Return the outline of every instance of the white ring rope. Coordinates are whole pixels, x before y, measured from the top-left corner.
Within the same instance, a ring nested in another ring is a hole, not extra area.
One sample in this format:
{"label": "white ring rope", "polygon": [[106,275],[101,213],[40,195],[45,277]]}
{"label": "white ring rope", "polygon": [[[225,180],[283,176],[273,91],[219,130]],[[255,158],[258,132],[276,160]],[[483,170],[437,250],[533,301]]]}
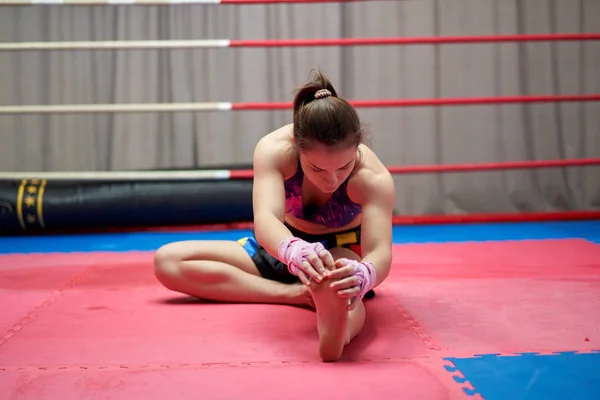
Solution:
{"label": "white ring rope", "polygon": [[63,5],[67,6],[72,5],[154,5],[187,4],[193,5],[194,4],[202,5],[211,4],[221,4],[222,0],[0,0],[0,5],[20,6],[27,5]]}
{"label": "white ring rope", "polygon": [[230,40],[224,39],[217,40],[155,40],[133,41],[91,41],[37,42],[22,42],[0,43],[0,51],[40,51],[45,50],[49,51],[56,50],[123,50],[146,49],[181,49],[230,47]]}
{"label": "white ring rope", "polygon": [[167,180],[171,181],[188,180],[229,180],[231,177],[231,170],[196,170],[192,171],[93,171],[43,172],[0,172],[0,180],[31,180],[35,179],[40,180],[67,181],[162,181]]}
{"label": "white ring rope", "polygon": [[122,104],[103,104],[73,105],[38,105],[16,106],[0,106],[0,114],[63,114],[67,113],[71,114],[76,113],[135,113],[158,112],[184,112],[207,111],[229,111],[232,107],[232,103],[228,102],[200,102],[198,103],[160,103],[154,104],[150,103],[146,104],[142,103]]}
{"label": "white ring rope", "polygon": [[361,2],[392,1],[390,0],[0,0],[0,6],[17,6],[40,5],[62,5],[66,6],[73,5],[175,5],[179,4],[202,5],[220,4],[229,5],[275,4],[280,3],[288,4],[301,3],[340,3]]}

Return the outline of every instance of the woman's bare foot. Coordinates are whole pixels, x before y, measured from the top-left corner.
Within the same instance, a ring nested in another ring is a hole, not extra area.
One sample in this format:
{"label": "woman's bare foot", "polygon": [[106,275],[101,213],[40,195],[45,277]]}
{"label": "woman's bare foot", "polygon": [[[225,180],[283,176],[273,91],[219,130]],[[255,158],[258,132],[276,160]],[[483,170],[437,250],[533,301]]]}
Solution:
{"label": "woman's bare foot", "polygon": [[330,281],[326,280],[321,283],[311,282],[311,293],[316,308],[317,318],[317,325],[319,337],[319,354],[323,361],[336,361],[341,357],[344,347],[347,342],[348,304],[348,300],[340,298],[335,291],[330,288]]}

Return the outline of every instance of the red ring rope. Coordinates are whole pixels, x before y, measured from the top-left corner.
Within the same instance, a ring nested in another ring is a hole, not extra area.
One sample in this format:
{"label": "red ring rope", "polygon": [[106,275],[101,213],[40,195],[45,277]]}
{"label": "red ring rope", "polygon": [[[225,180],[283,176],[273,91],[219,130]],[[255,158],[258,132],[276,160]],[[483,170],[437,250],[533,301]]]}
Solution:
{"label": "red ring rope", "polygon": [[[419,215],[411,216],[393,215],[392,222],[394,226],[411,225],[422,225],[426,224],[433,225],[469,223],[480,223],[537,222],[560,221],[593,220],[600,219],[600,211],[590,211],[569,211],[535,212],[491,213],[486,213],[455,215]],[[157,226],[149,227],[143,226],[137,227],[117,228],[106,228],[104,232],[141,231],[177,231],[181,232],[190,231],[212,231],[235,230],[253,230],[253,223],[249,221],[239,221],[241,222],[199,225]]]}
{"label": "red ring rope", "polygon": [[397,215],[392,217],[393,225],[400,225],[442,224],[459,223],[480,223],[503,222],[534,222],[576,220],[585,220],[600,219],[600,211],[559,211],[557,212],[534,212],[512,213],[489,213],[475,214],[453,215],[431,215],[401,216]]}
{"label": "red ring rope", "polygon": [[577,41],[600,40],[600,33],[590,33],[588,34],[527,34],[505,35],[463,36],[414,37],[385,37],[363,38],[339,38],[317,39],[298,39],[276,40],[230,40],[228,47],[276,47],[323,46],[348,46],[371,45],[405,45],[428,44],[484,43],[501,42],[549,41]]}
{"label": "red ring rope", "polygon": [[393,167],[389,167],[391,174],[410,173],[423,173],[446,172],[488,171],[495,170],[527,169],[542,168],[565,167],[600,165],[600,158],[591,158],[589,159],[573,159],[551,160],[527,161],[500,162],[494,163],[461,164],[439,165],[403,166]]}
{"label": "red ring rope", "polygon": [[[356,107],[364,108],[375,107],[404,107],[427,106],[464,105],[495,104],[529,103],[544,102],[564,102],[587,101],[600,101],[600,94],[586,94],[582,95],[547,95],[525,96],[486,97],[419,99],[401,99],[379,100],[350,100],[349,102]],[[292,106],[291,102],[257,102],[249,103],[231,103],[231,110],[261,110],[290,109]]]}
{"label": "red ring rope", "polygon": [[[590,166],[600,165],[600,158],[587,158],[583,159],[542,160],[483,163],[472,163],[458,164],[436,165],[403,166],[387,167],[391,174],[431,173],[464,172],[490,171],[495,170],[526,169],[551,168],[561,167]],[[253,179],[253,170],[230,170],[230,179]]]}

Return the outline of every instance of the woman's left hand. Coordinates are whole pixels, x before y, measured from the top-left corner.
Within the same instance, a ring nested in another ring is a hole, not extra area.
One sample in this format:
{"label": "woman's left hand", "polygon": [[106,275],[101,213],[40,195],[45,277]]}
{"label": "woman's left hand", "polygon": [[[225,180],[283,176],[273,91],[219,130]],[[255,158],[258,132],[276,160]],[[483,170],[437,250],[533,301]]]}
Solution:
{"label": "woman's left hand", "polygon": [[338,259],[335,263],[336,270],[326,271],[325,278],[332,281],[330,288],[337,291],[338,295],[342,298],[350,298],[359,294],[361,281],[359,277],[355,276],[356,269],[353,263],[349,263],[347,259]]}
{"label": "woman's left hand", "polygon": [[349,310],[353,309],[362,298],[365,292],[373,286],[375,281],[375,272],[371,264],[344,258],[340,258],[335,263],[336,270],[326,272],[325,279],[333,281],[330,285],[331,289],[336,290],[339,297],[350,299]]}

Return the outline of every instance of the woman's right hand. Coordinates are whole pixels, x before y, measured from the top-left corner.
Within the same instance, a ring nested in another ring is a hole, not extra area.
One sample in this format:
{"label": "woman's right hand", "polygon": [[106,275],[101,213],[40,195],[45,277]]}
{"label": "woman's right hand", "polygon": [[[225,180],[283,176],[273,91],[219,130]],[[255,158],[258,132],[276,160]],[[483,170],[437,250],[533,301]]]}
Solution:
{"label": "woman's right hand", "polygon": [[327,271],[335,269],[334,261],[330,252],[319,242],[314,243],[310,243],[296,237],[290,237],[281,242],[278,249],[278,258],[287,265],[290,272],[294,275],[298,276],[302,283],[310,286],[310,280],[314,280],[317,282],[322,282],[324,276]]}

